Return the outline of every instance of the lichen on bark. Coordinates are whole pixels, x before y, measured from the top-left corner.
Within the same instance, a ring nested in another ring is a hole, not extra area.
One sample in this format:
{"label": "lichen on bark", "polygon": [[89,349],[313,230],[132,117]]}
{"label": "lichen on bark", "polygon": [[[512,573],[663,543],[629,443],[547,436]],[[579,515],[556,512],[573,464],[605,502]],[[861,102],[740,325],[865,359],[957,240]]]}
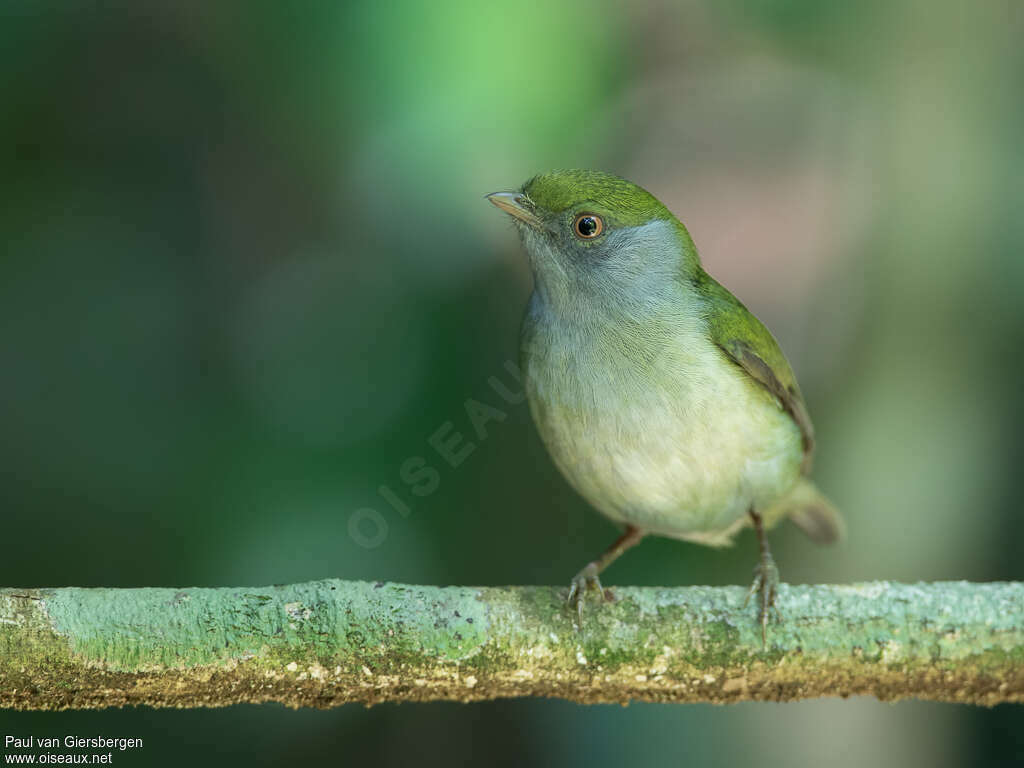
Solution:
{"label": "lichen on bark", "polygon": [[912,697],[986,704],[1024,700],[1024,583],[974,584],[959,582],[908,585],[877,583],[843,586],[781,586],[778,599],[782,620],[771,625],[766,646],[742,588],[617,588],[612,602],[590,598],[582,627],[565,604],[565,590],[551,587],[437,587],[327,580],[266,588],[102,589],[0,590],[0,706],[30,709],[120,706],[217,706],[243,702],[279,701],[292,706],[332,706],[352,701],[476,700],[516,696],[554,696],[582,702],[791,700],[811,697],[868,694],[887,699]]}

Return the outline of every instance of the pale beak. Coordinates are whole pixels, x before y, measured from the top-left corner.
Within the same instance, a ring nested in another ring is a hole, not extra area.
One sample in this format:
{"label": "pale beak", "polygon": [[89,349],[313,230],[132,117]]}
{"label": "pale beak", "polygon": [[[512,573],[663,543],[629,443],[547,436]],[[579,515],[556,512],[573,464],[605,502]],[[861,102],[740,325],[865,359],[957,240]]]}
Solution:
{"label": "pale beak", "polygon": [[507,192],[497,192],[487,195],[486,199],[506,213],[534,227],[542,227],[542,221],[534,214],[532,203],[520,192],[505,191]]}

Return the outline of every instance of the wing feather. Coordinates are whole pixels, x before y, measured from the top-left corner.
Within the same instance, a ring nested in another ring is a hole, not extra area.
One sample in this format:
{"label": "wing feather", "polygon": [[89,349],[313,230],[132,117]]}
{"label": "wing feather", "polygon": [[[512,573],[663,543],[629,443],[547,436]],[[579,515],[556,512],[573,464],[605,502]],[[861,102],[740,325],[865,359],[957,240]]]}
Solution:
{"label": "wing feather", "polygon": [[737,299],[726,289],[701,270],[697,277],[698,287],[707,300],[706,320],[713,340],[733,362],[777,398],[781,406],[792,418],[799,428],[802,436],[804,457],[801,469],[805,476],[810,471],[814,447],[814,429],[793,371],[775,339],[764,325]]}

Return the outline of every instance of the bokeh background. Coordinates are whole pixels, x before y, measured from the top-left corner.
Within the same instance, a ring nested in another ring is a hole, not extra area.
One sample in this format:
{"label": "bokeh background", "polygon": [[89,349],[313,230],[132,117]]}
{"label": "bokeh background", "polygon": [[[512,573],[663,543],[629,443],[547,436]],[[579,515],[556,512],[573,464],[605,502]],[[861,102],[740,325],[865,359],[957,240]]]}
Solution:
{"label": "bokeh background", "polygon": [[[1022,579],[1020,498],[1024,324],[1024,7],[1019,2],[740,0],[601,2],[46,3],[6,0],[0,8],[0,501],[3,523],[0,583],[6,586],[256,585],[335,577],[445,584],[563,583],[616,535],[556,474],[522,404],[477,441],[462,407],[467,397],[501,405],[487,379],[506,381],[532,279],[513,229],[482,197],[551,167],[595,167],[642,182],[687,223],[708,268],[773,329],[798,373],[820,436],[816,477],[847,515],[850,536],[838,549],[817,550],[790,526],[773,535],[786,581]],[[826,700],[793,705],[581,707],[553,700],[292,711],[269,705],[206,711],[0,712],[0,734],[143,736],[146,748],[126,765],[464,764],[594,765],[656,760],[711,765],[989,766],[1024,762],[1024,708]],[[756,551],[749,533],[727,552],[652,539],[613,566],[608,584],[747,583]],[[447,421],[477,446],[456,470],[442,463],[427,439]],[[403,461],[418,455],[441,472],[436,492],[415,498],[398,477]],[[379,496],[389,486],[412,510],[405,518]]]}

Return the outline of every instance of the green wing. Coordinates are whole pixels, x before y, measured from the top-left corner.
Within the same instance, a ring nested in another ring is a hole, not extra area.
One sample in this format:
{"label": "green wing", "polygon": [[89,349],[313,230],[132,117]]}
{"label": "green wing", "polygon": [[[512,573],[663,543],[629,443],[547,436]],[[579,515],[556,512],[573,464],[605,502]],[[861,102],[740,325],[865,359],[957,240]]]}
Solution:
{"label": "green wing", "polygon": [[802,471],[806,475],[810,469],[814,445],[814,430],[793,371],[774,338],[764,325],[727,290],[701,269],[696,281],[701,292],[708,300],[707,320],[712,339],[725,352],[728,357],[777,398],[784,410],[790,414],[802,433],[804,456]]}

